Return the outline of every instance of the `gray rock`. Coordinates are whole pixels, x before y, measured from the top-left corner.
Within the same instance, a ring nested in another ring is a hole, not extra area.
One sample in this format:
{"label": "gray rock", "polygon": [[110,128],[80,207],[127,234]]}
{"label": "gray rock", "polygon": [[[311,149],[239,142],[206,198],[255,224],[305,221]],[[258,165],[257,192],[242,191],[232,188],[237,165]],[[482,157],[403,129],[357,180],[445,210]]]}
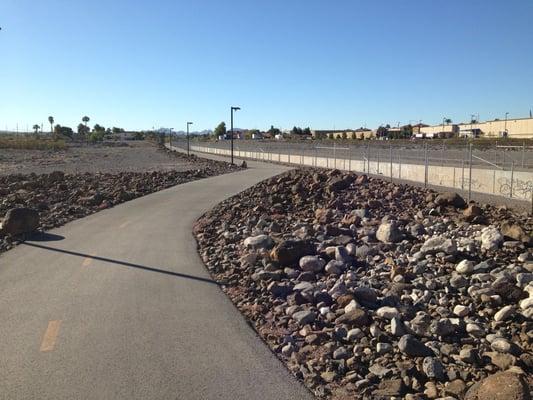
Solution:
{"label": "gray rock", "polygon": [[273,247],[274,243],[272,239],[267,235],[263,234],[261,235],[253,236],[249,237],[244,240],[244,246],[251,249],[269,249]]}
{"label": "gray rock", "polygon": [[441,236],[436,236],[438,237],[433,237],[425,241],[423,245],[420,250],[424,254],[435,254],[441,252],[452,255],[457,252],[457,246],[455,241]]}
{"label": "gray rock", "polygon": [[380,225],[376,233],[376,237],[379,241],[387,243],[394,243],[402,240],[403,235],[398,228],[397,224],[394,220],[389,222],[385,222]]}
{"label": "gray rock", "polygon": [[396,317],[391,320],[391,333],[395,336],[400,337],[406,334],[407,331],[405,326],[401,320]]}
{"label": "gray rock", "polygon": [[300,311],[293,314],[292,317],[295,320],[301,325],[305,325],[314,322],[316,318],[316,313],[311,311],[305,310],[304,311]]}
{"label": "gray rock", "polygon": [[349,254],[347,249],[343,246],[338,246],[336,247],[335,248],[335,259],[338,261],[345,263],[351,263],[352,259],[352,258]]}
{"label": "gray rock", "polygon": [[321,258],[317,256],[316,256],[308,255],[310,256],[305,256],[300,259],[299,264],[300,268],[304,271],[316,272],[320,272],[324,267],[325,265],[325,261]]}
{"label": "gray rock", "polygon": [[325,268],[325,272],[329,275],[340,275],[344,266],[344,263],[340,261],[332,260],[327,263],[327,264]]}
{"label": "gray rock", "polygon": [[340,347],[334,351],[333,354],[333,359],[337,359],[335,360],[341,359],[345,359],[349,358],[349,355],[345,347]]}
{"label": "gray rock", "polygon": [[424,372],[427,377],[431,379],[436,379],[442,381],[445,377],[445,371],[443,366],[441,362],[438,358],[434,357],[425,357],[423,361],[422,366]]}
{"label": "gray rock", "polygon": [[350,325],[356,327],[360,327],[364,326],[369,325],[370,321],[368,316],[364,310],[360,309],[356,309],[352,311],[344,314],[337,318],[335,321],[336,324],[345,324]]}
{"label": "gray rock", "polygon": [[479,357],[477,351],[474,349],[469,347],[467,348],[463,348],[460,350],[459,357],[460,360],[468,364],[477,364],[479,361]]}
{"label": "gray rock", "polygon": [[34,232],[39,226],[39,213],[34,209],[20,207],[22,208],[13,208],[7,211],[7,212],[2,223],[1,232],[5,234],[17,235]]}
{"label": "gray rock", "polygon": [[503,237],[497,228],[490,226],[492,227],[487,227],[482,230],[480,238],[481,240],[481,248],[488,250],[494,250],[498,249],[500,245],[503,241]]}
{"label": "gray rock", "polygon": [[401,352],[409,356],[416,357],[427,357],[433,355],[433,351],[413,336],[409,334],[406,334],[401,337],[398,343],[398,346]]}

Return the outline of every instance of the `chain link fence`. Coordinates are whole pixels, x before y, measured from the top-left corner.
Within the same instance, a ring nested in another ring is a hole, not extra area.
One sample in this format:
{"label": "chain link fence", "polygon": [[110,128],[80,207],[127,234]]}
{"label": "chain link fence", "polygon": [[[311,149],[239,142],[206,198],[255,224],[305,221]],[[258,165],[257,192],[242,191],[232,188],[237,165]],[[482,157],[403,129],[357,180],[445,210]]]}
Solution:
{"label": "chain link fence", "polygon": [[[472,191],[533,202],[533,149],[527,146],[476,146],[475,142],[449,146],[441,144],[437,145],[426,141],[403,145],[393,144],[385,142],[370,141],[353,144],[344,142],[338,143],[331,141],[310,141],[292,142],[286,141],[234,140],[234,157],[295,165],[331,168],[377,175],[390,179],[414,181],[429,185],[441,186],[461,190],[470,199]],[[221,141],[190,141],[191,150],[207,152],[222,155],[231,155],[231,140]],[[186,141],[179,140],[175,145],[186,149]]]}

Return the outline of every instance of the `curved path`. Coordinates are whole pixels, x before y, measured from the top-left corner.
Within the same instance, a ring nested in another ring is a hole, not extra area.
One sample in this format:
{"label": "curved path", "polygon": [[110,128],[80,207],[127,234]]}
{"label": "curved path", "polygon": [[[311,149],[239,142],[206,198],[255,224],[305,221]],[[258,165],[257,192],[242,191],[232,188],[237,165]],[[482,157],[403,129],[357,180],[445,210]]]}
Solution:
{"label": "curved path", "polygon": [[196,244],[191,233],[193,222],[204,212],[222,200],[264,179],[283,171],[284,167],[253,163],[249,170],[192,182],[143,197],[70,223],[45,235],[39,240],[29,241],[0,256],[0,399],[311,399],[310,395],[288,372],[256,335],[218,286],[211,280],[196,251]]}

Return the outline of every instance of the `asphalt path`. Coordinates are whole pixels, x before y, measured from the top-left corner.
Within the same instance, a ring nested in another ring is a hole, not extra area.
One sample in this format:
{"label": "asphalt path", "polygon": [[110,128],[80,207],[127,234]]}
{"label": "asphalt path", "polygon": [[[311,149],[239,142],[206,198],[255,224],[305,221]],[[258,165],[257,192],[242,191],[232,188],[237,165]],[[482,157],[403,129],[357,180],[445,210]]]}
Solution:
{"label": "asphalt path", "polygon": [[311,395],[295,380],[250,327],[207,272],[196,251],[196,244],[191,232],[194,221],[203,213],[222,200],[262,180],[287,170],[279,165],[251,163],[248,170],[187,183],[134,200],[70,223],[18,246],[0,256],[0,399],[312,399]]}

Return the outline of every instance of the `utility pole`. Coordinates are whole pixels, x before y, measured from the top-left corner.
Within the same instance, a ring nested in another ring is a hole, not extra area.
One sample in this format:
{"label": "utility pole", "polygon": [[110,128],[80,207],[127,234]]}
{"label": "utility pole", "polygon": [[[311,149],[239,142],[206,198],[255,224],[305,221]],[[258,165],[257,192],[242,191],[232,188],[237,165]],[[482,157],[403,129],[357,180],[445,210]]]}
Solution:
{"label": "utility pole", "polygon": [[506,112],[505,115],[505,120],[504,127],[505,137],[509,136],[508,135],[507,128],[507,121],[509,112]]}
{"label": "utility pole", "polygon": [[231,163],[233,166],[234,162],[234,141],[233,122],[233,112],[236,111],[240,110],[240,107],[236,107],[232,106],[231,109]]}
{"label": "utility pole", "polygon": [[193,122],[187,122],[187,155],[190,156],[190,147],[189,130],[189,126],[193,124]]}

